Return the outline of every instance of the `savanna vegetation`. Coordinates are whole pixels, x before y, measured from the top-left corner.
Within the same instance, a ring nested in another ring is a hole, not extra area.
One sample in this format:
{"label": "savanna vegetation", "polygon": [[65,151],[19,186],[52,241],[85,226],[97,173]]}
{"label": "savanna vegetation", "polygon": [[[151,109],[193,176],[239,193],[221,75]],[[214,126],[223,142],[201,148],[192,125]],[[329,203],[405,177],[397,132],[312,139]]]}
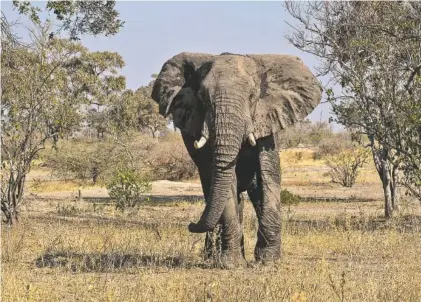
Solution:
{"label": "savanna vegetation", "polygon": [[[329,84],[326,88],[327,100],[331,105],[337,121],[342,124],[350,131],[357,134],[364,134],[369,141],[360,143],[371,149],[372,155],[379,177],[382,181],[385,201],[385,216],[390,218],[399,206],[399,185],[404,185],[410,194],[420,197],[421,172],[421,136],[419,131],[421,122],[420,97],[421,91],[421,7],[419,2],[404,1],[399,3],[367,2],[331,2],[315,1],[310,3],[286,1],[285,7],[291,16],[297,21],[297,25],[291,25],[291,33],[286,37],[294,46],[319,58],[320,64],[317,68],[319,75],[329,77]],[[333,89],[333,84],[339,86],[338,92]]]}
{"label": "savanna vegetation", "polygon": [[[346,128],[340,132],[333,132],[329,123],[304,121],[284,131],[281,156],[282,178],[282,261],[272,266],[222,270],[203,260],[203,236],[189,233],[186,225],[199,216],[203,208],[203,198],[197,171],[185,148],[179,132],[169,126],[170,120],[162,118],[150,95],[153,82],[134,90],[127,89],[121,71],[125,61],[117,52],[89,52],[78,40],[84,35],[114,35],[124,26],[112,2],[46,2],[46,7],[15,1],[14,6],[31,23],[27,40],[21,40],[15,33],[16,24],[2,13],[1,205],[2,213],[1,248],[1,301],[357,301],[419,301],[421,297],[421,213],[420,134],[421,120],[419,102],[421,90],[421,6],[413,2],[390,3],[382,2],[286,2],[286,9],[297,20],[288,38],[298,48],[321,58],[320,74],[330,78],[342,88],[325,87],[327,101],[331,102],[335,120]],[[244,229],[247,261],[252,259],[257,223],[251,203],[246,201]],[[50,11],[58,27],[40,17],[40,11]]]}

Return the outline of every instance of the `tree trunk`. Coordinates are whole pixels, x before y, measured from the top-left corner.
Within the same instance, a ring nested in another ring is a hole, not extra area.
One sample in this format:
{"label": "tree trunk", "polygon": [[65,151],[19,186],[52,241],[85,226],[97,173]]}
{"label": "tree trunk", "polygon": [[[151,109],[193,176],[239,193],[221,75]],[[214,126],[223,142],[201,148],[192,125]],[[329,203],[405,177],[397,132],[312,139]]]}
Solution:
{"label": "tree trunk", "polygon": [[[377,171],[381,180],[384,194],[384,201],[385,207],[384,209],[385,213],[385,217],[388,219],[392,217],[394,208],[393,204],[397,201],[397,192],[395,183],[392,180],[393,168],[392,171],[389,167],[390,163],[388,159],[388,150],[383,147],[379,148],[375,147],[375,143],[373,137],[368,137],[370,138],[372,154],[373,154],[373,160]],[[396,199],[393,200],[394,196]]]}
{"label": "tree trunk", "polygon": [[384,159],[382,165],[382,181],[385,200],[385,217],[389,219],[393,216],[392,198],[391,185],[392,187],[389,166],[387,159]]}
{"label": "tree trunk", "polygon": [[391,175],[391,183],[390,185],[392,197],[392,207],[393,211],[399,211],[399,182],[398,167],[395,165],[392,166]]}
{"label": "tree trunk", "polygon": [[26,175],[22,175],[18,174],[15,179],[12,171],[9,177],[9,182],[5,185],[5,189],[2,188],[1,206],[1,210],[4,216],[3,222],[11,227],[15,222],[18,222],[19,210],[23,195],[23,190],[25,183]]}
{"label": "tree trunk", "polygon": [[97,167],[93,167],[92,170],[92,177],[93,185],[96,185],[99,174],[99,169]]}

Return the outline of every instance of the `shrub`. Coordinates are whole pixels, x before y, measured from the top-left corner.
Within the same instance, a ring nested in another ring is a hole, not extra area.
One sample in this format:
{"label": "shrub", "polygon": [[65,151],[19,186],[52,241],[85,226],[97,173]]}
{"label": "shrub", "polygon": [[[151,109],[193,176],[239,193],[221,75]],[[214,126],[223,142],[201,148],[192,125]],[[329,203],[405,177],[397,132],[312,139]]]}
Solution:
{"label": "shrub", "polygon": [[333,183],[337,183],[345,187],[351,187],[355,184],[358,174],[359,170],[368,160],[370,153],[367,149],[359,147],[360,148],[354,147],[355,148],[347,149],[343,150],[336,155],[330,156],[326,161],[326,163],[330,169],[329,174],[331,177]]}
{"label": "shrub", "polygon": [[307,146],[316,146],[322,141],[331,137],[332,135],[332,131],[330,128],[328,123],[324,122],[312,122],[308,120],[304,120],[295,124],[295,125],[286,129],[282,131],[282,134],[279,142],[278,143],[282,149],[292,148],[297,147],[300,145]]}
{"label": "shrub", "polygon": [[303,152],[296,152],[295,155],[297,161],[298,161],[302,160],[303,156]]}
{"label": "shrub", "polygon": [[351,139],[347,133],[338,133],[330,137],[325,139],[321,141],[318,145],[317,151],[313,153],[313,159],[318,160],[339,154],[342,150],[352,148],[352,143]]}
{"label": "shrub", "polygon": [[197,168],[189,155],[179,134],[173,134],[163,140],[152,149],[148,154],[147,164],[154,179],[163,179],[175,181],[190,179],[198,176]]}
{"label": "shrub", "polygon": [[107,184],[107,188],[109,195],[116,203],[116,208],[122,211],[129,207],[134,207],[140,205],[146,198],[142,194],[147,192],[151,190],[151,185],[147,177],[130,169],[121,169],[116,171],[111,181]]}
{"label": "shrub", "polygon": [[73,205],[57,205],[57,214],[61,216],[72,217],[72,216],[76,216],[81,213],[81,210],[75,206]]}
{"label": "shrub", "polygon": [[281,204],[286,205],[291,205],[298,204],[302,201],[301,197],[292,193],[286,189],[283,189],[280,194]]}
{"label": "shrub", "polygon": [[123,167],[129,167],[141,171],[145,170],[145,160],[154,149],[157,143],[157,140],[145,135],[135,134],[119,138],[118,141],[110,139],[105,139],[101,141],[81,139],[60,142],[57,150],[45,150],[43,157],[45,160],[44,166],[51,168],[53,176],[61,180],[73,180],[85,182],[90,182],[94,184],[107,184],[113,176],[116,170]]}
{"label": "shrub", "polygon": [[107,142],[97,142],[74,141],[70,142],[63,142],[57,151],[51,150],[53,151],[46,155],[46,166],[52,169],[53,176],[63,180],[79,180],[84,182],[88,181],[92,181],[93,184],[104,182],[107,176],[120,158],[118,151],[114,145]]}

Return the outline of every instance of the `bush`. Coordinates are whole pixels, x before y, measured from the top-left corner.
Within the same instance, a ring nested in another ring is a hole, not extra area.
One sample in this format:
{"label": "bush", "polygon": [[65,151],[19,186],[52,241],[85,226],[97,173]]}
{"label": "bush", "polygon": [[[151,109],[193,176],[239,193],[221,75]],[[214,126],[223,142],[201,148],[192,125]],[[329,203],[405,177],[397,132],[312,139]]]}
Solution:
{"label": "bush", "polygon": [[121,157],[115,145],[105,142],[101,142],[72,141],[70,142],[62,142],[57,151],[52,150],[52,152],[46,154],[46,166],[52,169],[52,174],[58,178],[64,180],[79,180],[84,182],[88,181],[92,181],[93,184],[105,182],[111,171]]}
{"label": "bush", "polygon": [[298,204],[302,201],[301,197],[292,193],[286,189],[283,189],[280,194],[281,204],[286,205],[293,205]]}
{"label": "bush", "polygon": [[318,160],[322,159],[339,154],[343,150],[352,148],[352,143],[351,139],[347,133],[338,133],[330,137],[325,139],[321,141],[318,145],[317,151],[313,153],[313,159]]}
{"label": "bush", "polygon": [[52,175],[61,180],[73,180],[98,184],[107,184],[113,176],[116,170],[127,167],[133,168],[139,171],[145,171],[146,160],[157,144],[157,140],[145,135],[135,133],[126,137],[120,137],[118,141],[107,139],[100,141],[95,140],[77,139],[69,141],[61,141],[58,146],[58,150],[45,150],[43,157],[45,161],[44,166],[52,169]]}
{"label": "bush", "polygon": [[368,160],[370,153],[367,149],[359,147],[360,148],[354,147],[354,148],[343,150],[336,155],[330,156],[326,161],[326,163],[330,169],[329,174],[331,177],[333,183],[337,183],[345,187],[351,187],[355,184],[358,174],[359,170]]}
{"label": "bush", "polygon": [[121,169],[116,171],[111,181],[107,184],[107,188],[109,195],[116,203],[116,208],[122,211],[129,207],[134,207],[139,205],[146,199],[142,194],[147,192],[151,190],[151,185],[147,177],[129,169]]}
{"label": "bush", "polygon": [[292,148],[297,147],[301,145],[306,146],[317,146],[322,141],[329,138],[333,135],[328,123],[324,122],[312,122],[308,120],[304,120],[295,124],[295,125],[286,129],[282,131],[281,139],[278,143],[282,149]]}
{"label": "bush", "polygon": [[192,160],[185,147],[180,135],[174,133],[165,138],[151,150],[148,155],[147,163],[149,167],[149,171],[153,175],[153,179],[164,179],[173,181],[177,181],[191,179],[198,176],[197,168]]}

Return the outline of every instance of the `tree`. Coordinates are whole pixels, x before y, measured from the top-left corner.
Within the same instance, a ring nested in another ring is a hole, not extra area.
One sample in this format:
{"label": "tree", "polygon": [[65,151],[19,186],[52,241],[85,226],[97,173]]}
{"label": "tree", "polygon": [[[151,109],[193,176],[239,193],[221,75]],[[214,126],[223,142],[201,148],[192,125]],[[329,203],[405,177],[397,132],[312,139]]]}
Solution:
{"label": "tree", "polygon": [[[115,9],[115,1],[46,1],[45,10],[53,13],[59,23],[58,28],[55,32],[51,31],[50,34],[54,35],[64,31],[68,33],[71,40],[80,40],[79,36],[86,34],[96,35],[103,34],[107,36],[116,34],[122,27],[124,23],[118,18],[119,14]],[[30,1],[20,1],[14,0],[13,5],[19,13],[28,16],[35,24],[40,22],[39,12],[41,8],[33,5]],[[9,31],[6,26],[5,31]],[[2,31],[3,34],[3,26]]]}
{"label": "tree", "polygon": [[[70,132],[81,123],[83,116],[82,107],[90,105],[95,94],[92,86],[101,91],[108,91],[107,81],[98,80],[98,75],[90,70],[91,57],[101,56],[101,53],[89,53],[87,49],[80,44],[67,39],[51,38],[51,26],[49,22],[43,25],[35,23],[30,35],[31,43],[26,45],[21,45],[4,41],[2,45],[1,76],[2,74],[1,142],[2,146],[1,155],[2,172],[1,177],[1,208],[6,223],[11,224],[18,219],[19,207],[22,199],[26,175],[30,172],[32,162],[49,139],[56,138]],[[115,73],[121,64],[112,60],[102,62],[104,73]],[[115,75],[114,80],[120,79],[119,75]]]}
{"label": "tree", "polygon": [[94,108],[90,108],[87,113],[86,117],[87,123],[89,128],[94,129],[95,129],[97,139],[103,139],[104,135],[107,130],[107,117],[104,111],[100,111],[99,109]]}
{"label": "tree", "polygon": [[84,120],[88,127],[95,129],[97,138],[104,138],[104,133],[108,131],[108,114],[107,109],[118,101],[126,86],[125,77],[118,74],[119,70],[125,66],[124,61],[120,55],[112,52],[105,51],[99,52],[88,53],[84,56],[82,61],[78,62],[78,68],[82,68],[89,75],[89,79],[83,79],[83,83],[86,95],[90,100],[90,104],[84,111]]}
{"label": "tree", "polygon": [[[293,32],[286,37],[294,46],[319,58],[322,64],[316,68],[320,76],[328,75],[331,83],[340,85],[343,89],[339,94],[327,88],[327,94],[337,121],[353,132],[367,134],[376,168],[383,185],[385,200],[385,216],[390,218],[398,203],[398,167],[406,169],[410,166],[411,175],[418,175],[421,167],[420,137],[414,134],[414,130],[420,127],[420,120],[418,113],[411,113],[419,104],[419,88],[418,78],[421,67],[421,27],[419,21],[421,17],[421,4],[412,2],[309,2],[303,3],[287,1],[285,5],[286,9],[298,22],[298,26],[291,25]],[[409,182],[414,184],[416,177]]]}
{"label": "tree", "polygon": [[138,120],[140,128],[145,128],[150,130],[152,137],[155,138],[158,133],[165,130],[168,124],[168,120],[162,117],[159,113],[158,106],[156,102],[155,103],[151,97],[152,87],[151,83],[147,86],[144,86],[137,89],[134,95],[135,101],[138,105]]}
{"label": "tree", "polygon": [[127,90],[120,96],[116,100],[108,109],[109,121],[117,129],[123,130],[124,129],[134,129],[142,131],[148,130],[154,139],[158,133],[166,129],[169,122],[158,113],[158,105],[150,98],[152,86],[148,85],[149,86],[143,86],[139,88],[134,92],[131,90]]}

